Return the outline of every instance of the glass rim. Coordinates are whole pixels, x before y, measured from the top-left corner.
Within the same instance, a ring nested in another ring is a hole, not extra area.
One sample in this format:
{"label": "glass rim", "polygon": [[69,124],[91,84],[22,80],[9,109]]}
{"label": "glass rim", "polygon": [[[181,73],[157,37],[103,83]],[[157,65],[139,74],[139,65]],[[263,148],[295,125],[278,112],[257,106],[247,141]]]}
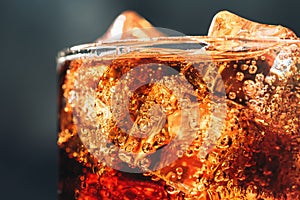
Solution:
{"label": "glass rim", "polygon": [[[253,37],[222,37],[200,36],[165,36],[167,37],[143,38],[134,39],[116,40],[110,40],[94,42],[81,44],[72,46],[64,49],[58,52],[57,59],[58,60],[74,55],[83,54],[87,54],[92,53],[100,49],[105,50],[114,49],[122,47],[146,47],[160,45],[181,44],[185,43],[186,44],[190,44],[194,43],[200,45],[206,45],[212,42],[237,42],[254,43],[258,45],[262,45],[260,48],[264,48],[271,47],[275,44],[289,44],[300,43],[300,38],[290,39],[285,39],[274,37],[261,37],[257,38]],[[269,44],[267,47],[263,45]],[[233,52],[236,50],[232,50]]]}

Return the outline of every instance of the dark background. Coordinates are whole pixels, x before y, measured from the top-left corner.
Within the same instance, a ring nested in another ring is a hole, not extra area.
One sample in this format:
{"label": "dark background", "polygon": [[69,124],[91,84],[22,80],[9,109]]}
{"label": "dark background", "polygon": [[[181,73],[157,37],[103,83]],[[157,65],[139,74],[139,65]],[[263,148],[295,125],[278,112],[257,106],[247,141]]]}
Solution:
{"label": "dark background", "polygon": [[127,9],[135,10],[156,26],[168,28],[188,34],[206,34],[212,17],[220,10],[228,10],[252,20],[273,24],[281,24],[290,28],[300,35],[300,22],[299,12],[300,4],[290,0],[254,0],[250,1],[234,0],[188,0],[184,1],[166,0],[155,1],[150,0],[26,0],[0,1],[0,53],[1,57],[0,86],[1,91],[0,106],[0,129],[1,133],[0,154],[0,199],[28,199],[47,200],[56,199],[57,166],[56,135],[56,71],[55,58],[59,50],[68,46],[93,41],[101,35],[119,13]]}

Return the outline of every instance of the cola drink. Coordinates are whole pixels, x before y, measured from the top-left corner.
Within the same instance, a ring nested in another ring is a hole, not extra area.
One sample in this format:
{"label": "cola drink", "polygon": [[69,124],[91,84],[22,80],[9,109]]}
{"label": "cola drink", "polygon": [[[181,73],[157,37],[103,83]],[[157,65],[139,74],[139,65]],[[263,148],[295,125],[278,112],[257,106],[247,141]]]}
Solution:
{"label": "cola drink", "polygon": [[[60,200],[73,199],[204,199],[299,199],[300,195],[300,43],[286,28],[254,26],[251,30],[251,37],[244,32],[242,38],[225,31],[230,37],[222,37],[224,29],[218,34],[219,28],[214,23],[224,23],[216,16],[210,29],[210,37],[199,36],[189,37],[163,37],[147,40],[136,38],[129,40],[105,41],[74,47],[60,53],[58,59],[59,85],[59,128],[58,143],[60,164],[58,194]],[[275,33],[273,28],[280,31],[273,37],[254,37],[257,32]],[[127,13],[125,18],[133,14]],[[220,18],[224,19],[223,12]],[[159,32],[154,33],[163,36]]]}

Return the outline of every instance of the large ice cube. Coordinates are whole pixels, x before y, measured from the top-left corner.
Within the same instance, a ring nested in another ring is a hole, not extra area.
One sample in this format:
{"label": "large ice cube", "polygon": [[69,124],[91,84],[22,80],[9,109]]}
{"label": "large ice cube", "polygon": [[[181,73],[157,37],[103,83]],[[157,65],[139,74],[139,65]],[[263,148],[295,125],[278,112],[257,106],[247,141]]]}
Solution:
{"label": "large ice cube", "polygon": [[96,40],[97,41],[110,40],[131,39],[143,38],[147,38],[160,37],[165,35],[159,31],[151,25],[151,23],[133,11],[125,11],[118,16],[111,25],[104,35]]}
{"label": "large ice cube", "polygon": [[278,44],[274,58],[269,70],[269,73],[264,76],[261,74],[257,74],[255,81],[252,81],[253,87],[244,85],[244,90],[249,99],[247,104],[252,110],[256,121],[266,126],[272,127],[272,130],[285,134],[295,133],[299,134],[299,126],[300,122],[299,118],[300,114],[300,106],[299,101],[300,99],[298,86],[299,82],[300,67],[299,63],[300,48],[300,44],[291,44],[285,43],[283,44]]}
{"label": "large ice cube", "polygon": [[284,39],[288,39],[297,38],[296,34],[289,29],[285,27],[278,25],[272,25],[262,24],[248,20],[239,16],[234,14],[227,11],[221,11],[215,15],[212,21],[208,32],[208,36],[217,37],[231,36],[231,37],[235,36],[240,37],[276,37]]}
{"label": "large ice cube", "polygon": [[[208,128],[200,128],[198,132],[198,136],[189,147],[187,150],[183,150],[179,146],[172,148],[167,148],[163,149],[160,159],[160,163],[164,163],[169,159],[170,155],[176,155],[177,159],[173,163],[153,172],[157,176],[162,178],[168,184],[186,193],[187,196],[191,195],[191,197],[203,195],[208,188],[222,184],[213,183],[216,179],[215,174],[218,168],[223,168],[227,170],[229,169],[225,167],[221,167],[221,165],[226,165],[226,162],[237,162],[237,161],[226,156],[236,151],[239,147],[240,142],[244,142],[245,138],[243,137],[246,133],[244,129],[240,127],[245,125],[247,122],[242,120],[241,117],[244,107],[237,104],[228,102],[227,114],[223,130],[220,134],[223,136],[212,139],[213,133],[213,129],[210,133],[205,130]],[[201,110],[201,117],[200,121],[202,121],[205,117],[210,115],[207,109],[203,113]],[[210,149],[206,152],[205,157],[201,157],[201,152],[205,147]],[[222,182],[226,183],[228,180],[223,179]],[[208,183],[212,183],[211,187]],[[212,148],[211,144],[214,144]],[[242,162],[247,162],[246,160]]]}

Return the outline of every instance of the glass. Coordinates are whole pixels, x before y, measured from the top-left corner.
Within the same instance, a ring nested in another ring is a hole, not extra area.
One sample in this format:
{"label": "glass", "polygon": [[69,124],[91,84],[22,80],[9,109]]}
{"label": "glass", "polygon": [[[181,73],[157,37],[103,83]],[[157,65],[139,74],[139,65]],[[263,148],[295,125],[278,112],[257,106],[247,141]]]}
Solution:
{"label": "glass", "polygon": [[131,199],[299,199],[300,195],[300,53],[300,40],[285,40],[273,38],[253,39],[223,37],[187,36],[185,37],[166,37],[150,39],[140,39],[93,43],[73,47],[59,53],[57,61],[59,77],[59,129],[58,141],[60,165],[59,170],[59,199]]}

